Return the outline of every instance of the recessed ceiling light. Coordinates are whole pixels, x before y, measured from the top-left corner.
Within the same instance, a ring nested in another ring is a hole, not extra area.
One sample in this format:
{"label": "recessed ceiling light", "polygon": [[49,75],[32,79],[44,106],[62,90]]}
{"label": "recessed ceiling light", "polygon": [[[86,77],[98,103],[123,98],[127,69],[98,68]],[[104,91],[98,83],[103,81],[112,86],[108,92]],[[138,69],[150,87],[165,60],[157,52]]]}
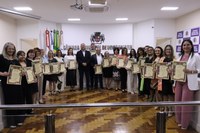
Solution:
{"label": "recessed ceiling light", "polygon": [[20,11],[32,11],[32,8],[28,7],[14,7],[15,10]]}
{"label": "recessed ceiling light", "polygon": [[166,11],[173,11],[178,9],[180,7],[162,7],[161,10]]}
{"label": "recessed ceiling light", "polygon": [[127,18],[117,18],[114,20],[119,21],[127,21],[129,19]]}
{"label": "recessed ceiling light", "polygon": [[68,18],[68,21],[80,21],[80,18]]}

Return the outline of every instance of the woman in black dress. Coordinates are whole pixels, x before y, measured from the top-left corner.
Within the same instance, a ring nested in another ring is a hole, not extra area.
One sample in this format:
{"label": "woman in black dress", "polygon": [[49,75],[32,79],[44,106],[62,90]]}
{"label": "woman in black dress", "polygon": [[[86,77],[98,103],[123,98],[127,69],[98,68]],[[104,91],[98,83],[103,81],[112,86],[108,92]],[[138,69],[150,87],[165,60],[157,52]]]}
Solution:
{"label": "woman in black dress", "polygon": [[[56,93],[56,83],[58,80],[58,74],[50,74],[52,75],[47,75],[46,79],[47,77],[47,81],[49,81],[49,87],[50,95],[55,95]],[[48,63],[53,63],[58,62],[54,57],[53,51],[51,49],[48,53]]]}
{"label": "woman in black dress", "polygon": [[67,55],[64,57],[64,61],[66,65],[67,69],[66,74],[66,86],[70,86],[70,91],[74,91],[74,87],[77,85],[76,72],[76,68],[74,69],[69,69],[68,67],[70,59],[71,60],[72,60],[76,61],[76,57],[73,53],[73,49],[71,48],[69,48],[68,51]]}
{"label": "woman in black dress", "polygon": [[[159,93],[162,95],[163,99],[163,101],[174,101],[173,85],[174,81],[170,79],[172,78],[170,76],[168,80],[167,79],[163,79],[160,81],[159,79],[158,86],[158,90],[160,87],[161,92]],[[166,45],[166,47],[164,49],[164,56],[162,60],[164,61],[162,62],[166,62],[170,63],[175,59],[174,54],[173,47],[170,45]],[[166,107],[165,110],[166,111],[167,111],[169,117],[172,116],[172,110],[173,112],[172,106],[168,106],[170,107]]]}
{"label": "woman in black dress", "polygon": [[[16,54],[16,49],[14,44],[10,42],[8,42],[4,45],[2,53],[0,56],[0,68],[1,86],[3,91],[4,103],[4,104],[8,105],[17,104],[24,104],[23,93],[22,87],[19,85],[13,85],[7,84],[7,76],[9,76],[9,72],[8,72],[10,65],[17,65]],[[5,117],[7,122],[6,126],[11,128],[15,128],[17,125],[21,125],[24,119],[25,118],[23,118],[17,115],[23,115],[24,113],[24,111],[15,109],[13,110],[5,110]]]}
{"label": "woman in black dress", "polygon": [[[105,85],[106,89],[109,89],[107,90],[112,89],[110,87],[112,80],[112,74],[113,70],[112,72],[113,68],[114,67],[111,66],[103,68],[103,76],[105,80]],[[111,62],[111,57],[110,59],[109,53],[107,50],[104,54],[104,58],[106,58],[110,61],[108,62]]]}
{"label": "woman in black dress", "polygon": [[[37,82],[35,83],[29,84],[29,86],[31,90],[33,102],[33,104],[35,104],[39,102],[40,104],[39,99],[37,96],[38,96],[38,86]],[[32,67],[32,61],[34,60],[35,56],[35,51],[33,49],[29,49],[31,50],[28,50],[26,58],[26,61],[27,67]]]}

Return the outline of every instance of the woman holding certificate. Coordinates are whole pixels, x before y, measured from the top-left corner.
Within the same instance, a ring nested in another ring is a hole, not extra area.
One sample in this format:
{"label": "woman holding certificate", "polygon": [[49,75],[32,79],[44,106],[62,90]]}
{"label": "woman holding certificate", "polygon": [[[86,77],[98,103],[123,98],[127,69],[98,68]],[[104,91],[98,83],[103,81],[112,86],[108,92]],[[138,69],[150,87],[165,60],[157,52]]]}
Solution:
{"label": "woman holding certificate", "polygon": [[[71,48],[69,48],[66,56],[64,57],[64,61],[66,65],[67,70],[66,73],[66,86],[70,86],[71,87],[70,91],[75,91],[74,88],[77,84],[76,71],[76,57],[73,53],[73,49]],[[72,65],[73,64],[75,65]]]}
{"label": "woman holding certificate", "polygon": [[[183,61],[187,63],[187,67],[183,71],[186,75],[186,80],[181,82],[182,81],[176,81],[175,84],[175,101],[193,101],[194,99],[194,95],[195,91],[199,90],[198,82],[197,78],[198,74],[200,71],[200,57],[198,54],[194,53],[194,50],[192,41],[188,39],[187,39],[183,41],[181,45],[181,55],[178,61]],[[177,106],[175,107],[176,121],[181,128],[183,129],[187,129],[189,125],[190,121],[192,117],[193,107],[191,106]]]}
{"label": "woman holding certificate", "polygon": [[[142,60],[145,60],[145,55],[144,48],[140,47],[139,47],[137,51],[137,61],[138,63],[142,62],[143,64]],[[140,63],[140,73],[138,73],[138,95],[141,96],[142,95],[142,91],[140,91],[140,87],[141,81],[142,79],[144,82],[144,78],[143,80],[141,76],[143,65],[142,63],[142,67]]]}
{"label": "woman holding certificate", "polygon": [[[174,95],[172,87],[174,82],[173,83],[173,79],[172,81],[171,78],[168,73],[169,67],[168,65],[172,63],[171,62],[175,59],[174,55],[174,51],[172,46],[170,45],[166,45],[164,49],[164,56],[160,59],[159,63],[163,63],[163,66],[162,66],[164,69],[165,70],[161,69],[161,66],[161,65],[157,67],[157,68],[159,67],[160,69],[157,69],[157,78],[159,75],[163,75],[165,76],[160,76],[162,78],[158,78],[158,89],[162,98],[163,101],[174,101]],[[166,106],[165,110],[168,114],[169,117],[172,116],[172,112],[173,110],[171,106],[167,107]]]}
{"label": "woman holding certificate", "polygon": [[[65,82],[65,77],[66,71],[62,72],[61,72],[58,77],[59,81],[57,84],[59,84],[57,86],[60,84],[61,86],[61,88],[57,88],[59,87],[56,88],[59,90],[57,90],[59,93],[64,90]],[[62,55],[63,55],[61,50],[57,50],[56,53],[56,57],[55,58],[58,62],[63,63],[64,61],[64,59]]]}
{"label": "woman holding certificate", "polygon": [[[38,92],[37,80],[35,76],[34,74],[34,77],[32,73],[32,77],[29,77],[28,74],[29,71],[25,71],[28,70],[25,68],[30,67],[32,66],[31,62],[29,62],[30,56],[28,60],[27,58],[26,60],[25,56],[25,52],[23,51],[18,51],[17,54],[18,62],[18,66],[19,64],[22,68],[22,77],[21,86],[23,90],[23,99],[25,100],[25,104],[33,104],[33,98],[36,105],[36,95],[32,95],[35,94],[37,93],[35,92]],[[27,114],[31,114],[32,112],[32,110],[31,109],[27,109],[26,112]],[[29,83],[29,81],[30,79],[33,79],[30,82],[32,83]],[[29,56],[30,55],[30,51],[27,52],[29,52]],[[33,74],[33,70],[32,68],[32,72]]]}
{"label": "woman holding certificate", "polygon": [[[13,79],[17,79],[20,78],[19,76],[15,75],[10,75],[13,73],[9,73],[9,68],[11,65],[15,65],[17,64],[16,55],[16,49],[14,44],[10,42],[7,42],[4,46],[3,48],[2,55],[0,55],[0,70],[1,86],[3,90],[4,104],[8,105],[17,104],[24,104],[23,95],[23,91],[21,86],[19,85],[14,85],[16,84],[12,82],[12,83],[7,82],[7,78],[8,79],[11,77],[13,77]],[[18,125],[20,125],[23,121],[23,119],[19,116],[17,115],[21,115],[24,114],[24,111],[16,110],[5,110],[5,118],[7,122],[6,127],[14,128]]]}
{"label": "woman holding certificate", "polygon": [[[105,88],[109,90],[110,88],[111,90],[110,84],[111,86],[112,78],[112,72],[113,68],[114,67],[110,66],[111,59],[109,55],[109,53],[107,50],[104,54],[103,67],[103,76],[105,80]],[[105,63],[106,61],[107,59],[107,63]]]}
{"label": "woman holding certificate", "polygon": [[[135,49],[131,49],[130,52],[128,59],[127,67],[126,66],[127,71],[127,80],[128,78],[127,83],[127,89],[128,93],[134,94],[138,92],[137,88],[137,84],[138,78],[137,80],[137,75],[135,72],[133,75],[132,70],[132,64],[137,62],[136,56],[136,52]],[[127,68],[128,66],[130,61],[131,65],[130,63],[130,68]]]}
{"label": "woman holding certificate", "polygon": [[[58,80],[58,74],[55,74],[54,72],[54,74],[50,72],[50,74],[49,72],[47,76],[46,74],[46,78],[49,82],[49,87],[50,95],[55,95],[56,93],[56,83]],[[48,63],[53,63],[58,62],[54,57],[53,51],[51,50],[49,51],[48,52]]]}
{"label": "woman holding certificate", "polygon": [[121,86],[121,90],[122,92],[126,92],[127,90],[127,71],[125,67],[125,65],[128,60],[128,53],[127,48],[123,48],[122,50],[122,54],[120,55],[118,55],[118,61],[117,66],[120,70],[120,74]]}
{"label": "woman holding certificate", "polygon": [[115,91],[121,90],[119,89],[120,79],[120,70],[116,67],[117,63],[117,58],[119,54],[119,48],[114,48],[113,53],[114,51],[114,54],[111,61],[111,65],[113,66],[113,79],[115,82]]}
{"label": "woman holding certificate", "polygon": [[[27,67],[32,67],[33,66],[32,63],[35,58],[35,51],[33,49],[29,49],[31,50],[28,50],[26,58],[26,61]],[[39,101],[39,97],[37,96],[38,94],[38,84],[36,83],[32,83],[31,85],[32,91],[32,96],[34,105],[35,104]],[[39,80],[37,79],[36,79],[37,81]]]}

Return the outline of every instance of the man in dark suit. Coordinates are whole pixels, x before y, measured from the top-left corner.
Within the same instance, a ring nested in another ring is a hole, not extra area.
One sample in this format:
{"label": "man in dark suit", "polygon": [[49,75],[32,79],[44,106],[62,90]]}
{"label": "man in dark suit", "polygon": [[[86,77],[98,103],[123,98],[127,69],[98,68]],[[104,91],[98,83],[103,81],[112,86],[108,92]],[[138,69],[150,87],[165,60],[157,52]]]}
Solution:
{"label": "man in dark suit", "polygon": [[[96,65],[101,65],[103,60],[103,55],[101,53],[101,49],[100,48],[96,48],[96,54],[92,55],[91,60],[91,66],[93,66],[94,70]],[[96,74],[94,75],[95,79],[95,87],[97,90],[98,86],[98,82],[100,84],[100,88],[103,89],[103,82],[102,73],[100,74]]]}
{"label": "man in dark suit", "polygon": [[[92,90],[94,87],[94,71],[93,66],[90,65],[90,71],[89,69],[90,73],[90,86]],[[90,50],[91,56],[92,58],[92,54],[93,56],[96,52],[96,47],[94,43],[91,43]]]}
{"label": "man in dark suit", "polygon": [[90,63],[91,55],[89,51],[87,51],[84,43],[82,43],[81,46],[81,50],[77,52],[76,57],[77,62],[78,62],[79,78],[79,82],[80,90],[83,90],[83,77],[85,73],[86,81],[86,87],[88,91],[89,89],[89,75]]}

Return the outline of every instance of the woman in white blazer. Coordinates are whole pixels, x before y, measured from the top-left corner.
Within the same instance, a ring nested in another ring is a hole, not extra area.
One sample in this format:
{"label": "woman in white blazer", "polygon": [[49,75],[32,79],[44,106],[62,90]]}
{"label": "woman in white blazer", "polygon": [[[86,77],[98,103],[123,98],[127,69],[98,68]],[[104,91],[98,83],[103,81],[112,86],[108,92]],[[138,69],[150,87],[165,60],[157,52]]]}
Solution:
{"label": "woman in white blazer", "polygon": [[[193,44],[191,40],[187,39],[182,42],[181,49],[181,55],[178,61],[186,61],[187,63],[187,67],[184,71],[186,74],[186,82],[180,82],[176,81],[175,86],[175,101],[193,101],[194,99],[194,94],[196,90],[199,90],[198,81],[198,77],[197,76],[200,71],[200,56],[194,52]],[[176,117],[176,121],[181,128],[182,129],[187,129],[189,125],[192,115],[193,107],[191,106],[177,106],[175,107]]]}

